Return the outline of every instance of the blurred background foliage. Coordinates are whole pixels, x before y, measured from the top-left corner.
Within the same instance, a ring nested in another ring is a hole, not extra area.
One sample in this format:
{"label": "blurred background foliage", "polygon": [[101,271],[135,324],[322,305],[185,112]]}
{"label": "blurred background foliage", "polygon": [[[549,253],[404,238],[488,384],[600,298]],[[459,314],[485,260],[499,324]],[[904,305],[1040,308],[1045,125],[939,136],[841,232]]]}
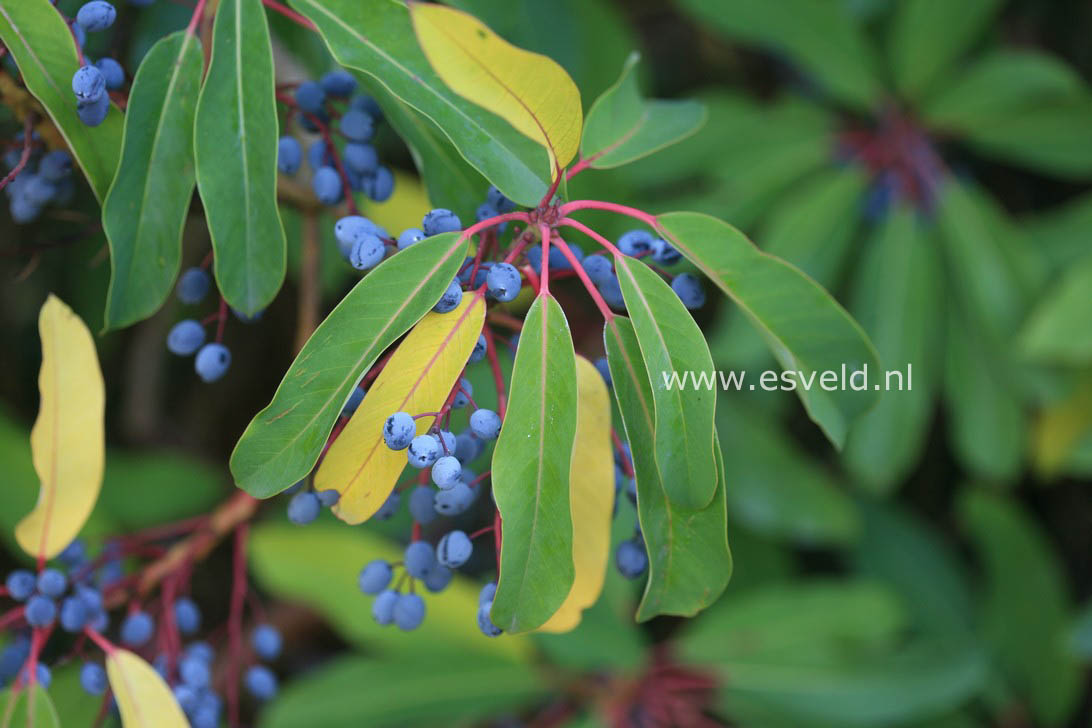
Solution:
{"label": "blurred background foliage", "polygon": [[[1076,0],[634,0],[454,0],[517,45],[551,55],[575,77],[587,107],[616,77],[630,49],[642,50],[645,87],[655,97],[701,97],[711,112],[703,131],[672,149],[618,170],[585,172],[569,187],[569,195],[626,201],[654,212],[693,208],[723,217],[827,286],[866,328],[889,369],[913,364],[913,391],[890,394],[852,429],[844,452],[833,450],[790,393],[724,393],[717,414],[728,477],[729,528],[736,570],[726,596],[699,618],[632,624],[636,588],[612,572],[603,598],[573,634],[484,640],[474,625],[476,587],[467,580],[429,603],[430,618],[412,635],[375,627],[354,578],[361,563],[396,551],[404,520],[350,529],[329,519],[305,530],[288,526],[277,504],[264,510],[251,544],[253,575],[291,647],[278,669],[289,685],[257,723],[264,726],[653,725],[663,710],[703,709],[719,724],[751,726],[1087,726],[1092,717],[1087,664],[1092,658],[1092,89],[1092,5]],[[285,208],[291,271],[287,288],[256,323],[229,322],[234,371],[208,386],[162,345],[182,306],[173,300],[153,319],[98,339],[108,390],[109,455],[103,496],[87,529],[91,540],[205,512],[231,493],[226,456],[251,415],[265,404],[295,352],[301,286],[299,250],[313,211]],[[47,291],[55,291],[97,331],[110,269],[97,210],[86,188],[72,206],[19,229],[0,216],[4,368],[0,368],[0,459],[6,468],[0,511],[5,540],[37,491],[26,438],[36,410],[36,312]],[[757,371],[773,365],[746,320],[723,299],[698,315],[719,368]],[[124,8],[113,34],[96,35],[132,68],[156,39],[185,25],[191,10],[183,3],[162,1],[144,9]],[[316,74],[333,65],[316,37],[270,15],[284,79]],[[486,187],[440,151],[420,158],[433,201],[473,205]],[[212,621],[225,610],[229,552],[221,547],[195,575],[195,593]],[[62,668],[51,692],[73,726],[96,710]],[[335,255],[322,256],[322,306],[328,311],[353,280]],[[387,128],[379,142],[413,195],[414,158]],[[589,305],[586,319],[571,318],[578,351],[601,354],[599,320]],[[198,263],[208,248],[207,232],[196,224],[186,233],[186,263]],[[407,139],[414,120],[385,109]],[[604,215],[595,227],[617,235],[621,222]],[[581,306],[580,289],[561,286],[558,294]],[[0,123],[13,134],[18,125],[0,108]],[[619,521],[617,541],[633,527]]]}

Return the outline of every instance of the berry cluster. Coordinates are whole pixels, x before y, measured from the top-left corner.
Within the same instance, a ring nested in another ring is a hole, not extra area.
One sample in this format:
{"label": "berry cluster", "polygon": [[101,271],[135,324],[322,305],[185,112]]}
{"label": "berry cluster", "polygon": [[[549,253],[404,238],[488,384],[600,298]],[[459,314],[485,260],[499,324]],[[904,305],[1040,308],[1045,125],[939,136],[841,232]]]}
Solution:
{"label": "berry cluster", "polygon": [[70,202],[75,192],[75,183],[72,176],[73,160],[70,154],[64,150],[44,151],[37,133],[33,131],[28,139],[23,131],[15,137],[16,146],[5,153],[4,162],[10,174],[14,174],[4,189],[9,199],[9,208],[13,221],[18,224],[30,223],[38,218],[48,204],[63,206]]}
{"label": "berry cluster", "polygon": [[82,57],[82,49],[88,32],[100,32],[112,27],[117,15],[115,8],[105,0],[91,0],[80,8],[71,27],[74,38],[81,52],[81,66],[73,75],[71,85],[76,101],[77,114],[84,124],[92,127],[100,125],[107,117],[110,107],[109,91],[120,89],[125,83],[125,72],[115,59],[103,58],[92,64]]}
{"label": "berry cluster", "polygon": [[[182,320],[173,326],[167,335],[167,347],[170,352],[179,356],[188,356],[196,354],[194,364],[196,373],[205,382],[214,382],[226,374],[231,362],[231,351],[221,342],[223,325],[226,315],[226,308],[221,301],[220,311],[203,321],[191,318]],[[181,302],[188,305],[198,304],[206,298],[212,286],[212,278],[203,266],[189,268],[182,273],[176,287],[176,295]],[[205,325],[218,320],[216,341],[206,342]],[[246,318],[235,315],[245,321],[253,320],[258,317]]]}

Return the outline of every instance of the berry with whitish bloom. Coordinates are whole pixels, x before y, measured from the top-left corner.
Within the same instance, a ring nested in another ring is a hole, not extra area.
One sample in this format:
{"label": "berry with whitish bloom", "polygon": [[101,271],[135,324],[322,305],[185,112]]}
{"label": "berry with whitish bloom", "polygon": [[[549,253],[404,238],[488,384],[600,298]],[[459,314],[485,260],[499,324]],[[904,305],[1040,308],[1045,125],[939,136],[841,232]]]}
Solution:
{"label": "berry with whitish bloom", "polygon": [[607,304],[612,308],[618,310],[625,310],[625,302],[618,277],[612,273],[609,277],[605,278],[598,286],[600,293]]}
{"label": "berry with whitish bloom", "polygon": [[487,352],[487,342],[484,334],[480,335],[468,360],[468,364],[476,363],[484,359]]}
{"label": "berry with whitish bloom", "polygon": [[453,451],[455,456],[463,463],[469,463],[476,459],[481,454],[484,449],[484,444],[481,440],[474,436],[472,432],[468,430],[459,434],[456,438],[456,444]]}
{"label": "berry with whitish bloom", "polygon": [[316,494],[322,506],[329,508],[334,506],[339,502],[341,493],[333,489],[327,489],[329,490],[319,491]]}
{"label": "berry with whitish bloom", "polygon": [[362,190],[368,198],[376,202],[385,202],[393,195],[395,181],[393,174],[388,167],[381,165],[376,170],[374,174],[364,177]]}
{"label": "berry with whitish bloom", "polygon": [[402,250],[412,245],[421,241],[425,238],[424,232],[417,228],[409,228],[401,233],[398,237],[397,242],[398,249]]}
{"label": "berry with whitish bloom", "polygon": [[347,71],[340,69],[335,69],[325,74],[320,78],[319,83],[322,88],[327,95],[340,98],[348,98],[355,90],[357,86],[357,82],[353,75]]}
{"label": "berry with whitish bloom", "polygon": [[652,259],[659,264],[666,266],[671,266],[678,262],[682,257],[680,252],[664,240],[659,238],[655,238],[652,244]]}
{"label": "berry with whitish bloom", "polygon": [[706,300],[706,295],[700,280],[695,276],[689,273],[681,273],[672,280],[671,287],[679,297],[685,307],[691,310],[699,308],[703,306]]}
{"label": "berry with whitish bloom", "polygon": [[473,385],[466,379],[462,377],[459,381],[458,388],[452,402],[453,409],[461,409],[470,404],[470,399],[473,395]]}
{"label": "berry with whitish bloom", "polygon": [[407,449],[407,456],[409,464],[414,467],[420,469],[433,465],[442,454],[442,447],[438,438],[430,434],[423,434],[413,438]]}
{"label": "berry with whitish bloom", "polygon": [[97,67],[90,65],[83,65],[73,75],[71,84],[73,92],[79,102],[86,103],[97,101],[105,96],[105,78]]}
{"label": "berry with whitish bloom", "polygon": [[191,657],[181,660],[178,667],[181,680],[186,684],[194,688],[204,688],[208,687],[211,681],[211,672],[209,663],[196,657]]}
{"label": "berry with whitish bloom", "polygon": [[511,264],[502,262],[490,267],[486,279],[488,293],[497,300],[503,302],[511,301],[517,297],[522,285],[521,277],[517,268]]}
{"label": "berry with whitish bloom", "polygon": [[411,515],[415,522],[422,524],[426,524],[435,519],[437,515],[433,506],[433,499],[434,491],[430,488],[426,486],[417,486],[411,493],[409,500],[409,510]]}
{"label": "berry with whitish bloom", "polygon": [[482,408],[475,411],[470,417],[470,427],[474,435],[484,440],[491,440],[496,438],[499,434],[501,427],[501,419],[499,415],[492,410]]}
{"label": "berry with whitish bloom", "polygon": [[339,127],[342,134],[349,140],[362,143],[367,142],[371,139],[374,133],[374,122],[371,116],[363,111],[351,109],[343,114],[340,120]]}
{"label": "berry with whitish bloom", "polygon": [[386,230],[369,219],[359,215],[348,215],[338,219],[334,226],[334,233],[341,249],[345,251],[351,250],[352,246],[359,240],[369,235],[384,239],[390,237]]}
{"label": "berry with whitish bloom", "polygon": [[378,594],[372,605],[372,615],[376,622],[381,625],[390,625],[394,620],[394,609],[400,595],[395,591],[388,589]]}
{"label": "berry with whitish bloom", "polygon": [[113,24],[116,18],[116,10],[110,3],[103,0],[92,0],[83,5],[77,12],[76,19],[77,24],[88,32],[99,32],[107,29]]}
{"label": "berry with whitish bloom", "polygon": [[438,593],[444,590],[450,583],[454,576],[452,570],[440,564],[436,564],[428,573],[424,579],[423,582],[427,590],[433,593]]}
{"label": "berry with whitish bloom", "polygon": [[414,541],[407,546],[404,555],[404,563],[406,571],[414,578],[423,579],[436,562],[435,552],[432,546],[424,541]]}
{"label": "berry with whitish bloom", "polygon": [[598,286],[611,275],[613,274],[611,261],[606,257],[599,254],[593,254],[585,257],[582,262],[582,266],[587,274],[589,279]]}
{"label": "berry with whitish bloom", "polygon": [[105,671],[102,666],[95,663],[84,663],[80,671],[80,684],[83,690],[92,695],[101,695],[105,693],[108,685],[108,679]]}
{"label": "berry with whitish bloom", "polygon": [[276,678],[270,669],[262,665],[255,665],[248,668],[245,675],[244,682],[249,693],[257,700],[266,701],[276,696],[278,686]]}
{"label": "berry with whitish bloom", "polygon": [[368,234],[355,242],[351,251],[349,259],[350,264],[357,270],[367,270],[379,264],[383,259],[386,251],[383,241],[374,235]]}
{"label": "berry with whitish bloom", "polygon": [[402,450],[408,447],[416,435],[416,425],[412,416],[405,412],[396,412],[387,418],[383,427],[383,437],[386,444],[391,450]]}
{"label": "berry with whitish bloom", "polygon": [[457,447],[457,437],[451,432],[446,430],[442,430],[438,432],[444,454],[453,454]]}
{"label": "berry with whitish bloom", "polygon": [[280,632],[273,626],[269,624],[261,624],[254,629],[251,635],[251,644],[256,654],[265,661],[273,661],[279,656],[282,648],[282,638]]}
{"label": "berry with whitish bloom", "polygon": [[608,361],[606,357],[600,357],[595,360],[594,365],[604,380],[608,387],[608,388],[612,386],[612,380]]}
{"label": "berry with whitish bloom", "polygon": [[447,232],[456,232],[462,230],[462,225],[458,216],[450,210],[443,208],[436,208],[429,211],[424,217],[422,223],[422,228],[427,236],[431,236]]}
{"label": "berry with whitish bloom", "polygon": [[438,313],[447,313],[457,309],[462,300],[463,292],[458,280],[454,280],[449,286],[432,310]]}
{"label": "berry with whitish bloom", "polygon": [[99,126],[108,117],[111,106],[109,97],[104,93],[98,97],[90,100],[80,100],[77,104],[77,114],[82,123],[86,126],[93,127]]}
{"label": "berry with whitish bloom", "polygon": [[478,624],[479,628],[483,635],[491,638],[498,637],[503,631],[493,623],[490,614],[493,602],[490,600],[480,605],[477,614]]}
{"label": "berry with whitish bloom", "polygon": [[306,525],[314,521],[318,516],[321,510],[321,503],[317,495],[310,491],[304,491],[293,496],[289,503],[287,510],[288,519],[297,525]]}
{"label": "berry with whitish bloom", "polygon": [[37,627],[41,628],[46,627],[53,623],[57,615],[57,608],[55,602],[47,597],[39,595],[33,595],[27,602],[24,615],[27,622],[33,627]]}
{"label": "berry with whitish bloom", "polygon": [[323,111],[325,100],[325,92],[320,84],[313,81],[305,81],[298,86],[294,94],[296,102],[303,111],[316,115]]}
{"label": "berry with whitish bloom", "polygon": [[205,345],[198,351],[195,360],[195,371],[204,382],[209,383],[222,378],[229,368],[231,361],[230,351],[222,344],[214,342]]}
{"label": "berry with whitish bloom", "polygon": [[195,304],[201,302],[208,293],[211,287],[211,278],[206,270],[199,267],[191,267],[184,271],[179,278],[176,288],[176,294],[180,301],[186,304]]}
{"label": "berry with whitish bloom", "polygon": [[388,587],[393,577],[393,571],[391,566],[386,560],[377,559],[367,563],[358,576],[358,586],[362,593],[372,595],[377,595]]}
{"label": "berry with whitish bloom", "polygon": [[192,355],[205,343],[206,335],[205,329],[198,321],[191,319],[185,319],[174,325],[168,333],[167,342],[167,349],[175,355],[184,356]]}
{"label": "berry with whitish bloom", "polygon": [[651,233],[645,230],[638,229],[626,232],[617,240],[617,246],[622,253],[629,256],[640,256],[650,252],[652,250],[655,239]]}
{"label": "berry with whitish bloom", "polygon": [[316,171],[312,178],[312,189],[319,202],[328,206],[337,205],[343,198],[343,191],[342,180],[336,169],[330,166],[323,166]]}
{"label": "berry with whitish bloom", "polygon": [[187,597],[183,597],[175,601],[173,609],[175,622],[180,632],[184,635],[190,635],[195,633],[200,629],[201,623],[201,614],[199,609],[194,601]]}
{"label": "berry with whitish bloom", "polygon": [[343,152],[343,159],[347,168],[360,174],[370,175],[376,173],[379,167],[378,154],[374,146],[367,144],[350,143],[345,145]]}
{"label": "berry with whitish bloom", "polygon": [[20,569],[10,572],[7,577],[5,582],[5,586],[10,597],[18,601],[24,601],[30,597],[34,592],[36,585],[36,579],[33,573],[29,571]]}
{"label": "berry with whitish bloom", "polygon": [[644,545],[635,539],[622,541],[617,548],[615,558],[617,569],[625,578],[634,579],[640,576],[648,568],[648,558]]}
{"label": "berry with whitish bloom", "polygon": [[73,161],[71,156],[67,151],[61,150],[55,150],[45,155],[40,161],[38,171],[41,177],[52,182],[58,182],[64,179],[70,175],[72,171]]}
{"label": "berry with whitish bloom", "polygon": [[468,485],[460,480],[456,482],[454,486],[447,490],[440,490],[434,496],[434,508],[436,512],[444,516],[453,516],[465,512],[474,501],[474,492]]}
{"label": "berry with whitish bloom", "polygon": [[411,631],[420,626],[425,616],[425,601],[417,594],[402,594],[395,603],[393,613],[394,621],[402,631]]}
{"label": "berry with whitish bloom", "polygon": [[291,136],[282,136],[278,142],[278,153],[277,162],[279,171],[285,174],[294,175],[298,172],[302,161],[302,149],[297,139]]}
{"label": "berry with whitish bloom", "polygon": [[89,616],[87,607],[82,600],[74,596],[70,596],[63,600],[60,610],[59,617],[59,621],[61,626],[65,631],[73,633],[81,632],[86,624]]}
{"label": "berry with whitish bloom", "polygon": [[388,520],[396,514],[400,505],[401,495],[398,491],[393,491],[374,516],[378,520]]}
{"label": "berry with whitish bloom", "polygon": [[95,65],[103,75],[106,88],[110,90],[116,90],[124,86],[125,80],[125,74],[123,69],[119,63],[113,58],[105,57],[96,61]]}
{"label": "berry with whitish bloom", "polygon": [[354,388],[348,399],[343,407],[342,412],[342,416],[351,416],[357,410],[365,395],[365,391],[358,386]]}
{"label": "berry with whitish bloom", "polygon": [[440,489],[447,490],[452,488],[459,480],[462,466],[458,459],[450,454],[439,458],[433,465],[431,475],[433,481]]}
{"label": "berry with whitish bloom", "polygon": [[453,530],[444,535],[437,544],[436,559],[442,565],[453,569],[462,566],[471,557],[473,550],[473,545],[466,533],[460,530]]}
{"label": "berry with whitish bloom", "polygon": [[153,618],[145,612],[137,611],[129,614],[123,621],[120,629],[121,641],[128,646],[140,646],[147,643],[152,637],[155,627]]}
{"label": "berry with whitish bloom", "polygon": [[482,587],[479,594],[479,606],[486,604],[491,604],[494,600],[497,589],[497,582],[489,582]]}

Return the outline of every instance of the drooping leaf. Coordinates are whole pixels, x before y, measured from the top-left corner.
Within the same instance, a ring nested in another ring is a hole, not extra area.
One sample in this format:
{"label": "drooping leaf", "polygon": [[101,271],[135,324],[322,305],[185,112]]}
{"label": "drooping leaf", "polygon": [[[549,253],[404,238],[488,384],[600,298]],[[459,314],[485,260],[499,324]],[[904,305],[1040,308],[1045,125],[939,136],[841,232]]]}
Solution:
{"label": "drooping leaf", "polygon": [[316,25],[338,63],[372,75],[393,94],[429,118],[438,126],[470,164],[511,199],[522,205],[536,205],[547,190],[552,173],[548,154],[540,144],[519,132],[503,119],[463,98],[449,88],[434,70],[420,48],[405,3],[387,0],[363,3],[353,0],[290,0],[290,4]]}
{"label": "drooping leaf", "polygon": [[410,2],[409,11],[420,46],[432,67],[447,86],[463,97],[503,118],[521,133],[543,145],[550,153],[552,165],[561,170],[575,157],[580,143],[583,115],[579,90],[563,68],[547,56],[523,50],[507,42],[470,14],[442,5]]}
{"label": "drooping leaf", "polygon": [[123,725],[127,728],[189,728],[189,723],[168,685],[154,668],[137,655],[122,649],[116,649],[106,655],[106,667],[111,689],[116,700]]}
{"label": "drooping leaf", "polygon": [[634,69],[641,56],[635,52],[627,58],[620,79],[599,97],[589,110],[581,141],[581,156],[585,159],[596,159],[590,166],[601,169],[620,166],[660,150],[696,132],[706,120],[707,113],[703,104],[693,100],[644,100],[640,94]]}
{"label": "drooping leaf", "polygon": [[39,330],[42,347],[42,364],[39,376],[40,408],[31,436],[34,465],[40,480],[39,498],[34,510],[17,524],[15,533],[18,543],[31,556],[49,559],[60,553],[77,535],[94,507],[101,486],[105,454],[104,408],[105,402],[104,384],[93,339],[88,329],[67,305],[51,294],[39,313]]}
{"label": "drooping leaf", "polygon": [[639,260],[620,256],[615,262],[622,290],[650,380],[655,408],[654,446],[656,462],[669,497],[674,502],[689,509],[701,509],[709,504],[716,490],[717,476],[712,456],[713,423],[717,397],[712,388],[690,387],[672,380],[673,373],[683,377],[688,372],[712,372],[713,364],[703,334],[677,295],[659,276]]}
{"label": "drooping leaf", "polygon": [[215,257],[215,275],[219,290],[231,306],[249,315],[263,309],[275,296],[286,274],[285,236],[276,200],[277,168],[277,126],[269,122],[276,117],[272,50],[265,14],[260,0],[222,0],[218,6],[213,32],[211,59],[196,109],[194,142],[197,184],[205,210]]}
{"label": "drooping leaf", "polygon": [[195,36],[179,31],[159,41],[147,55],[138,70],[129,95],[119,168],[103,207],[103,226],[110,242],[112,274],[104,318],[107,329],[129,325],[154,313],[169,295],[180,265],[182,231],[195,184],[193,164],[193,124],[203,65],[200,43]]}
{"label": "drooping leaf", "polygon": [[612,512],[614,501],[614,477],[611,438],[611,411],[609,394],[605,382],[593,364],[581,356],[575,358],[577,383],[577,424],[570,469],[570,506],[572,515],[574,579],[570,592],[560,608],[540,629],[545,632],[566,632],[576,627],[581,621],[582,612],[596,603],[602,590],[609,559]]}
{"label": "drooping leaf", "polygon": [[13,57],[28,89],[42,104],[65,140],[74,157],[84,172],[97,199],[101,201],[105,198],[118,164],[123,122],[121,113],[112,107],[103,123],[96,127],[89,127],[80,121],[76,109],[76,100],[71,90],[71,80],[79,65],[74,39],[61,16],[49,0],[0,0],[0,38]]}
{"label": "drooping leaf", "polygon": [[981,614],[983,631],[1015,691],[1028,701],[1033,715],[1044,725],[1063,725],[1080,699],[1082,674],[1075,660],[1065,650],[1064,636],[1071,614],[1071,605],[1062,568],[1045,535],[1017,504],[1003,496],[978,489],[964,491],[958,505],[961,521],[977,552],[987,579]]}
{"label": "drooping leaf", "polygon": [[876,407],[863,415],[850,431],[844,461],[863,487],[878,494],[890,493],[919,460],[933,413],[934,396],[941,379],[943,328],[943,269],[934,237],[926,231],[913,210],[900,208],[890,213],[869,245],[857,271],[851,310],[871,337],[880,354],[882,370],[876,372],[876,383],[885,388]]}
{"label": "drooping leaf", "polygon": [[[407,335],[371,386],[357,410],[328,451],[315,475],[315,487],[319,490],[335,490],[341,494],[333,512],[348,524],[359,524],[374,515],[388,498],[407,463],[406,452],[388,448],[383,437],[383,423],[395,412],[419,413],[439,411],[455,385],[481,333],[485,314],[485,298],[472,293],[464,293],[461,305],[449,313],[428,313]],[[435,418],[424,417],[416,420],[417,434],[425,434]]]}
{"label": "drooping leaf", "polygon": [[[649,558],[649,574],[644,594],[636,615],[640,622],[661,614],[692,616],[716,600],[724,590],[732,573],[732,557],[728,547],[725,502],[726,482],[718,475],[718,488],[712,503],[700,510],[685,509],[669,499],[654,458],[653,450],[646,445],[654,441],[655,419],[652,389],[633,325],[626,317],[615,316],[605,327],[604,336],[612,382],[628,441],[637,445],[631,448],[635,473],[640,523]],[[713,453],[720,458],[719,446]]]}
{"label": "drooping leaf", "polygon": [[518,345],[510,387],[511,396],[494,452],[492,464],[493,492],[503,523],[499,583],[492,611],[493,623],[509,632],[523,632],[543,626],[567,598],[574,582],[573,541],[569,478],[577,423],[577,390],[575,357],[570,331],[561,307],[551,295],[537,296],[526,317]]}
{"label": "drooping leaf", "polygon": [[854,371],[878,371],[877,354],[862,329],[824,289],[794,267],[775,257],[760,251],[737,229],[713,217],[695,213],[676,212],[657,216],[657,230],[744,310],[763,335],[783,368],[797,373],[796,393],[800,396],[810,417],[822,428],[830,441],[840,448],[851,422],[875,403],[878,394],[867,387],[860,390],[839,386],[826,392],[820,374],[833,371],[848,382]]}
{"label": "drooping leaf", "polygon": [[1092,336],[1089,329],[1089,293],[1092,289],[1092,257],[1065,272],[1061,279],[1039,299],[1024,323],[1019,339],[1020,347],[1025,355],[1032,359],[1080,366],[1092,360]]}
{"label": "drooping leaf", "polygon": [[254,417],[236,446],[229,463],[237,485],[257,497],[267,498],[291,486],[306,475],[314,465],[341,410],[359,380],[385,350],[431,309],[452,281],[464,259],[468,244],[452,232],[429,238],[389,258],[358,282],[311,336],[287,372],[269,405]]}
{"label": "drooping leaf", "polygon": [[0,693],[0,728],[60,728],[61,724],[56,710],[47,692],[39,682],[32,686],[20,688],[10,688]]}

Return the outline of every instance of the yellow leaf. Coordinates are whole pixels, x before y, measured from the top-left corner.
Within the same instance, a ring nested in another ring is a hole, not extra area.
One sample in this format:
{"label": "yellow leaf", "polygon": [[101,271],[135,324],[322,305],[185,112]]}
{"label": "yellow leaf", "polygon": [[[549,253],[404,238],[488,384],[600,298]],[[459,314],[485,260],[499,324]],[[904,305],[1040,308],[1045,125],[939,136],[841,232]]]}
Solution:
{"label": "yellow leaf", "polygon": [[[406,451],[394,451],[387,447],[382,436],[382,425],[391,414],[401,411],[414,415],[440,410],[455,385],[482,331],[485,313],[484,298],[465,292],[462,302],[454,311],[442,314],[429,312],[408,334],[374,382],[352,418],[330,448],[315,476],[316,490],[337,490],[342,495],[333,512],[342,520],[354,525],[367,520],[380,508],[392,491],[407,462]],[[418,435],[426,432],[435,418],[426,417],[416,420]]]}
{"label": "yellow leaf", "polygon": [[154,668],[136,655],[123,649],[116,649],[107,655],[106,666],[110,685],[117,702],[124,728],[189,728],[189,724],[170,689]]}
{"label": "yellow leaf", "polygon": [[611,526],[614,495],[614,463],[610,438],[611,418],[610,400],[605,382],[593,364],[581,356],[576,356],[578,397],[577,410],[577,428],[570,469],[570,507],[573,525],[573,554],[575,577],[570,592],[560,608],[539,630],[545,632],[568,632],[579,624],[583,610],[593,605],[601,593],[609,559]]}
{"label": "yellow leaf", "polygon": [[451,89],[468,100],[502,117],[521,133],[544,146],[557,166],[564,167],[575,156],[579,146],[583,120],[579,90],[564,69],[550,58],[521,49],[508,43],[471,15],[447,6],[410,1],[409,7],[418,41],[434,70]]}
{"label": "yellow leaf", "polygon": [[104,415],[104,384],[93,339],[88,329],[66,304],[51,294],[40,311],[39,326],[43,355],[39,378],[40,411],[30,436],[34,467],[40,479],[39,497],[35,508],[16,525],[15,539],[28,554],[46,559],[55,557],[77,536],[94,507],[102,482],[105,452]]}
{"label": "yellow leaf", "polygon": [[358,196],[361,213],[377,224],[396,236],[402,231],[408,228],[419,228],[426,213],[432,208],[426,191],[419,177],[400,171],[394,171],[394,191],[389,199],[381,203],[373,201],[362,194]]}

